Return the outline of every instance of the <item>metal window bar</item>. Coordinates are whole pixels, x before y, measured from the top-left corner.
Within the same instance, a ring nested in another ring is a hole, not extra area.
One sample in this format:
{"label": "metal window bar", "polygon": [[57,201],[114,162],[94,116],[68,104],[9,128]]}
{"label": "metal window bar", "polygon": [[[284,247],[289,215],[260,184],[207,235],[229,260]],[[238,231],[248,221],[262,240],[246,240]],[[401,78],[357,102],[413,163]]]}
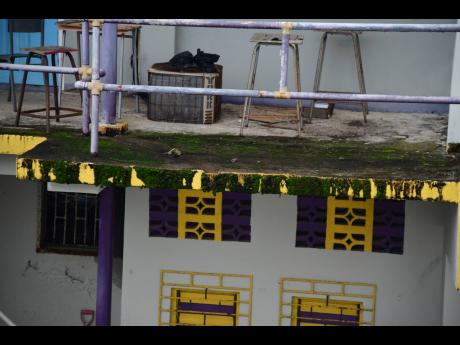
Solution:
{"label": "metal window bar", "polygon": [[[377,286],[374,284],[364,283],[342,282],[326,280],[316,280],[297,278],[281,278],[280,281],[279,326],[283,325],[283,320],[288,319],[291,323],[293,317],[292,308],[300,306],[301,304],[296,304],[292,302],[292,297],[305,298],[321,297],[324,296],[326,301],[331,297],[339,297],[346,298],[342,301],[353,302],[361,302],[363,306],[359,308],[364,318],[364,314],[369,314],[366,319],[354,323],[361,325],[375,325],[375,313]],[[310,285],[309,289],[290,289],[285,287],[287,283],[301,283]],[[359,294],[355,293],[348,293],[346,287],[357,287],[370,290],[368,294],[364,293]],[[339,287],[340,292],[332,290],[326,291],[317,287],[317,284],[328,285],[336,288]],[[288,315],[283,312],[283,307],[287,307],[292,313]],[[289,302],[285,302],[288,296]],[[350,309],[347,306],[343,309]],[[366,303],[371,306],[365,306]]]}
{"label": "metal window bar", "polygon": [[[74,247],[80,247],[93,248],[97,247],[97,239],[98,207],[98,200],[97,196],[84,193],[72,193],[52,192],[46,191],[47,195],[51,195],[53,201],[54,201],[52,206],[54,210],[53,216],[51,220],[52,228],[52,239],[51,243],[47,243],[47,245],[63,247],[69,246]],[[88,209],[89,205],[88,200],[93,199],[94,217],[92,221],[95,231],[92,244],[88,238],[87,234],[88,226]],[[58,215],[58,198],[64,196],[64,215]],[[56,235],[58,230],[62,231],[62,239],[57,243]],[[73,224],[70,224],[67,216],[72,213],[75,215]],[[84,216],[82,217],[78,216],[78,209],[84,206]],[[73,226],[69,234],[71,238],[66,238],[68,226]],[[70,209],[69,202],[72,198],[74,201],[74,209]],[[62,229],[58,228],[57,223],[59,219],[63,221]],[[79,227],[77,226],[79,221],[85,226]],[[81,243],[77,243],[77,238],[82,239]],[[46,228],[44,231],[48,231]]]}
{"label": "metal window bar", "polygon": [[[291,30],[342,31],[353,31],[400,32],[435,32],[439,33],[452,32],[460,32],[460,24],[387,24],[365,23],[323,23],[270,21],[230,20],[204,20],[182,19],[82,19],[82,22],[92,20],[93,26],[92,46],[93,50],[91,83],[80,81],[75,82],[76,89],[91,90],[91,116],[92,120],[91,141],[91,154],[98,155],[98,128],[99,98],[101,90],[119,92],[128,91],[154,93],[175,93],[232,96],[277,98],[290,98],[295,99],[376,102],[434,103],[441,104],[460,104],[460,97],[409,96],[391,95],[384,95],[324,93],[292,92],[285,90],[282,86],[287,84],[287,58],[288,50],[281,47],[280,72],[280,91],[262,91],[219,89],[202,89],[161,87],[107,84],[100,83],[99,58],[100,27],[104,22],[109,23],[201,27],[251,29],[262,29],[283,30],[283,35],[288,34]],[[11,64],[0,64],[0,69],[15,70],[21,70],[50,71],[48,66],[30,66]],[[59,73],[71,73],[65,67],[55,67],[54,72]],[[85,43],[82,48],[83,56],[89,49],[89,43]],[[85,122],[82,126],[85,133]],[[77,72],[84,73],[79,68]],[[86,36],[84,41],[89,42]]]}
{"label": "metal window bar", "polygon": [[[172,313],[181,311],[173,308],[171,301],[182,299],[171,295],[173,288],[192,288],[204,291],[208,289],[222,291],[247,293],[247,299],[240,295],[240,299],[231,302],[238,306],[242,304],[248,305],[247,312],[240,312],[238,307],[237,312],[232,314],[213,312],[206,312],[201,314],[233,316],[239,319],[246,319],[248,325],[251,325],[252,302],[253,279],[252,275],[229,274],[221,273],[215,273],[193,272],[169,270],[161,270],[160,275],[160,293],[158,313],[158,325],[171,325],[171,322],[164,322],[162,316],[166,313],[169,319]],[[218,278],[217,284],[211,285],[195,283],[195,276],[204,277],[214,277]],[[227,286],[224,282],[224,278],[239,278],[245,283],[244,287]],[[166,274],[171,275],[176,278],[183,277],[188,278],[189,283],[180,283],[169,281],[165,276]],[[163,308],[163,300],[170,300],[170,308]],[[187,311],[186,314],[200,314],[199,312]],[[167,288],[169,295],[164,295],[164,288]],[[194,298],[194,301],[207,301],[204,299]],[[181,322],[180,325],[186,325]]]}

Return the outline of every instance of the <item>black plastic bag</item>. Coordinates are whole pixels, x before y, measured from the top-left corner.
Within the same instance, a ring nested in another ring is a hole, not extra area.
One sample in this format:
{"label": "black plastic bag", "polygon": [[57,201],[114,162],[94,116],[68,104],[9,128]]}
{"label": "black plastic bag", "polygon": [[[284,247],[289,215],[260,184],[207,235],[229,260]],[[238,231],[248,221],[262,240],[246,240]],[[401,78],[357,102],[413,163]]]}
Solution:
{"label": "black plastic bag", "polygon": [[198,49],[197,53],[194,57],[191,52],[185,51],[175,55],[169,62],[173,67],[180,69],[195,68],[209,72],[216,72],[215,63],[219,60],[220,56],[216,54],[212,54],[206,53]]}
{"label": "black plastic bag", "polygon": [[175,55],[169,62],[172,66],[178,68],[182,69],[185,68],[194,67],[195,65],[194,57],[192,53],[188,51],[185,51]]}

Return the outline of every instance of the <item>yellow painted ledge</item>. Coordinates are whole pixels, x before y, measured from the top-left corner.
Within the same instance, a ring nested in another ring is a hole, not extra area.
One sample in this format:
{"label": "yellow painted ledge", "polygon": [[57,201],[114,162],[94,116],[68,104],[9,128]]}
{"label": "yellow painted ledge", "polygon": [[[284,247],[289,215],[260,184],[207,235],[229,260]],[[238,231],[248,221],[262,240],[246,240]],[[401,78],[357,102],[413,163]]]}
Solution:
{"label": "yellow painted ledge", "polygon": [[17,155],[21,155],[34,148],[38,145],[42,143],[48,139],[44,137],[34,136],[16,135],[4,134],[0,134],[0,154]]}

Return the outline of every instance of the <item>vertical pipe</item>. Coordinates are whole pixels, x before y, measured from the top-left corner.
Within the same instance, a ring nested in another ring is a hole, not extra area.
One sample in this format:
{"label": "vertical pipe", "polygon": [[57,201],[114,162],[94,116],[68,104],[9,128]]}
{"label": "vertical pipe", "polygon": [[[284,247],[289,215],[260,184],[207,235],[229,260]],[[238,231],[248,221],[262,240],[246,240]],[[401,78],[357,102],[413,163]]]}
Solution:
{"label": "vertical pipe", "polygon": [[[89,22],[85,20],[82,24],[82,53],[81,51],[82,59],[82,64],[88,67],[89,63]],[[86,136],[89,132],[89,90],[82,90],[82,131]],[[83,80],[86,81],[88,80]]]}
{"label": "vertical pipe", "polygon": [[[93,91],[92,90],[91,103],[91,146],[90,151],[92,155],[97,155],[98,151],[98,141],[99,119],[99,94]],[[93,22],[92,43],[92,83],[99,82],[100,77],[99,72],[99,47],[100,31],[100,27]]]}
{"label": "vertical pipe", "polygon": [[[123,81],[124,56],[124,45],[125,35],[123,32],[121,35],[121,49],[120,78],[120,84],[123,84],[124,80]],[[121,119],[122,103],[122,97],[123,95],[121,91],[118,95],[118,108],[117,115],[118,119]],[[135,81],[133,81],[133,84],[135,84]]]}
{"label": "vertical pipe", "polygon": [[280,53],[281,57],[281,61],[280,86],[280,91],[287,91],[287,74],[288,66],[289,44],[289,31],[283,29],[282,37],[282,41]]}
{"label": "vertical pipe", "polygon": [[99,228],[98,251],[97,291],[96,310],[96,326],[110,326],[111,318],[112,279],[112,265],[113,243],[113,229],[115,225],[114,213],[115,209],[115,187],[108,186],[99,194],[100,200],[99,207],[100,213]]}
{"label": "vertical pipe", "polygon": [[[102,83],[117,84],[117,24],[111,23],[104,23],[102,30],[102,43],[101,66],[105,71],[105,75],[102,79]],[[116,92],[104,91],[102,93],[102,114],[104,123],[108,124],[112,124],[116,122]]]}

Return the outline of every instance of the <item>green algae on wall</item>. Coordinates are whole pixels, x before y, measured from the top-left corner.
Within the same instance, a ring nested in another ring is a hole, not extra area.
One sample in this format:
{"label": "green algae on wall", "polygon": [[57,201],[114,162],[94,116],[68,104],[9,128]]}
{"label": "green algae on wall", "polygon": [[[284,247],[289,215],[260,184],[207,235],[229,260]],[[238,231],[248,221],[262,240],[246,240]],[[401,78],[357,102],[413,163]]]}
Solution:
{"label": "green algae on wall", "polygon": [[[76,163],[59,160],[53,161],[22,158],[17,158],[17,179],[73,184],[92,184],[100,186],[113,185],[119,187],[140,187],[164,189],[199,189],[215,193],[227,191],[236,192],[271,194],[282,194],[319,197],[336,196],[362,198],[437,201],[458,202],[460,189],[459,182],[447,181],[400,180],[385,180],[300,176],[251,173],[213,173],[209,174],[202,171],[183,169],[176,170],[140,167],[129,167],[89,163]],[[132,178],[135,172],[136,180]]]}

